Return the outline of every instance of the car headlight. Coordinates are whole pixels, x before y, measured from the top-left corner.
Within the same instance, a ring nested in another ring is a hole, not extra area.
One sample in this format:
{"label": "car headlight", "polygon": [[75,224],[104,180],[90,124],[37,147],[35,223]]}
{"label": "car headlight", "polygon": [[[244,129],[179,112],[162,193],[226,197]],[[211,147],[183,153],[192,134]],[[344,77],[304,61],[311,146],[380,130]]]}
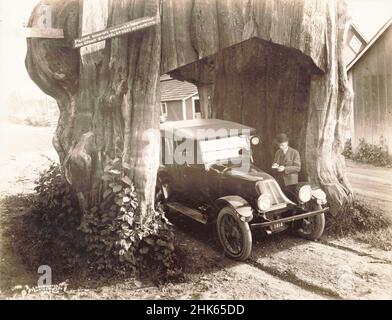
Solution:
{"label": "car headlight", "polygon": [[320,189],[316,189],[312,190],[312,196],[316,199],[318,204],[323,205],[327,203],[326,196],[325,192]]}
{"label": "car headlight", "polygon": [[251,144],[254,145],[254,146],[259,144],[260,142],[260,138],[258,136],[254,136],[252,137],[251,138]]}
{"label": "car headlight", "polygon": [[272,205],[272,200],[270,195],[266,194],[261,194],[263,195],[260,195],[257,201],[257,205],[260,210],[262,211],[266,211],[270,209]]}
{"label": "car headlight", "polygon": [[326,199],[326,195],[325,192],[320,189],[315,189],[313,190],[312,191],[312,196],[318,200],[324,200]]}
{"label": "car headlight", "polygon": [[306,186],[301,187],[299,191],[299,195],[298,196],[300,201],[304,203],[306,203],[310,201],[312,197],[312,190],[310,186],[308,185],[304,185]]}

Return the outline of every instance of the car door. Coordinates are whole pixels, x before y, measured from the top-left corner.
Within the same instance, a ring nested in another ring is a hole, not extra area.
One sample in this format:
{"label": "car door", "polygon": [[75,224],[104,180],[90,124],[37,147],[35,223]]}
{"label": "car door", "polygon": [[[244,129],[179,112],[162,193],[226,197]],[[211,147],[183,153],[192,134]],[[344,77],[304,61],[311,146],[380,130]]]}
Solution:
{"label": "car door", "polygon": [[178,189],[181,189],[182,201],[180,202],[186,202],[190,206],[196,208],[208,201],[208,194],[206,188],[208,184],[207,172],[203,163],[198,157],[198,145],[197,141],[194,141],[191,147],[181,151],[184,152],[183,159],[186,159],[184,164],[177,165],[177,172],[179,179]]}
{"label": "car door", "polygon": [[199,142],[196,141],[194,145],[195,154],[193,154],[193,164],[185,166],[184,171],[184,179],[185,189],[187,192],[187,197],[191,197],[193,201],[195,201],[201,204],[209,204],[213,203],[216,199],[219,192],[219,180],[220,176],[219,172],[211,169],[207,170],[200,153],[200,149]]}
{"label": "car door", "polygon": [[183,189],[185,193],[185,198],[192,202],[196,202],[196,204],[204,201],[203,184],[205,172],[202,165],[193,164],[191,165],[185,165],[183,169]]}
{"label": "car door", "polygon": [[161,165],[162,169],[160,170],[166,177],[167,183],[169,184],[170,192],[176,199],[181,199],[183,196],[183,185],[182,166],[176,163],[174,157],[175,142],[170,138],[162,137],[161,142]]}

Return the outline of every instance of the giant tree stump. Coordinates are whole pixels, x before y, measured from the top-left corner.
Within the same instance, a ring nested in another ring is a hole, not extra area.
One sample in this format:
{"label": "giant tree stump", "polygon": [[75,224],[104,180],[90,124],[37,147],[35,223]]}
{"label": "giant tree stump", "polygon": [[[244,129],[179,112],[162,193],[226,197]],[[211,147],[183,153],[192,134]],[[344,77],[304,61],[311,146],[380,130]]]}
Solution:
{"label": "giant tree stump", "polygon": [[[343,134],[349,114],[351,99],[342,53],[346,26],[346,9],[343,0],[163,0],[161,6],[159,0],[93,0],[76,1],[47,0],[40,2],[51,5],[54,27],[64,29],[66,42],[86,33],[144,16],[151,16],[160,11],[161,24],[144,31],[116,38],[78,50],[70,48],[60,40],[48,39],[29,39],[26,65],[31,77],[43,91],[56,99],[60,109],[60,118],[54,140],[54,144],[69,181],[78,192],[82,209],[100,202],[105,185],[101,178],[105,164],[110,158],[121,157],[124,174],[135,182],[141,201],[141,215],[147,219],[152,210],[156,171],[158,166],[159,146],[157,131],[148,131],[159,127],[159,75],[170,72],[174,77],[193,82],[198,86],[203,104],[203,115],[238,121],[255,127],[262,133],[263,147],[256,152],[257,163],[266,168],[270,166],[273,154],[272,141],[277,132],[284,131],[290,135],[292,145],[300,150],[304,165],[304,177],[323,188],[327,192],[334,213],[351,201],[352,193],[344,173]],[[29,25],[37,25],[38,8],[33,11]]]}

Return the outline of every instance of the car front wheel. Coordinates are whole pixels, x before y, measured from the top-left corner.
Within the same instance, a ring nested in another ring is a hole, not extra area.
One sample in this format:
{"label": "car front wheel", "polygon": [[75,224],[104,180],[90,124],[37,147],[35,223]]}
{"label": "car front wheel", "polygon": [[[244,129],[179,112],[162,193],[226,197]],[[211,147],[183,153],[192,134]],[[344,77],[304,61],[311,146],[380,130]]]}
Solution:
{"label": "car front wheel", "polygon": [[243,261],[247,259],[250,255],[252,250],[252,237],[250,228],[248,222],[241,221],[237,213],[230,207],[224,207],[219,213],[217,219],[217,232],[219,240],[224,249],[227,256],[231,258],[236,260]]}
{"label": "car front wheel", "polygon": [[[299,236],[308,240],[315,240],[319,239],[322,235],[324,231],[325,225],[325,217],[324,213],[308,218],[307,218],[301,221],[298,230],[297,228],[297,232]],[[311,206],[310,210],[315,211],[322,210],[322,206],[318,204],[316,204]]]}

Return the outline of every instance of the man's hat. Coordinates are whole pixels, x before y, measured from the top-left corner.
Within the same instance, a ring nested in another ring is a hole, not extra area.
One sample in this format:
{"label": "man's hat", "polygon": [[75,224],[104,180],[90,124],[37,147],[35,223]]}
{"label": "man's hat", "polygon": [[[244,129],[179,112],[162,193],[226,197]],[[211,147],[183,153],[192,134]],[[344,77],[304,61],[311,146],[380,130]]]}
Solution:
{"label": "man's hat", "polygon": [[288,138],[286,134],[284,133],[280,133],[276,138],[277,143],[281,143],[288,142]]}

